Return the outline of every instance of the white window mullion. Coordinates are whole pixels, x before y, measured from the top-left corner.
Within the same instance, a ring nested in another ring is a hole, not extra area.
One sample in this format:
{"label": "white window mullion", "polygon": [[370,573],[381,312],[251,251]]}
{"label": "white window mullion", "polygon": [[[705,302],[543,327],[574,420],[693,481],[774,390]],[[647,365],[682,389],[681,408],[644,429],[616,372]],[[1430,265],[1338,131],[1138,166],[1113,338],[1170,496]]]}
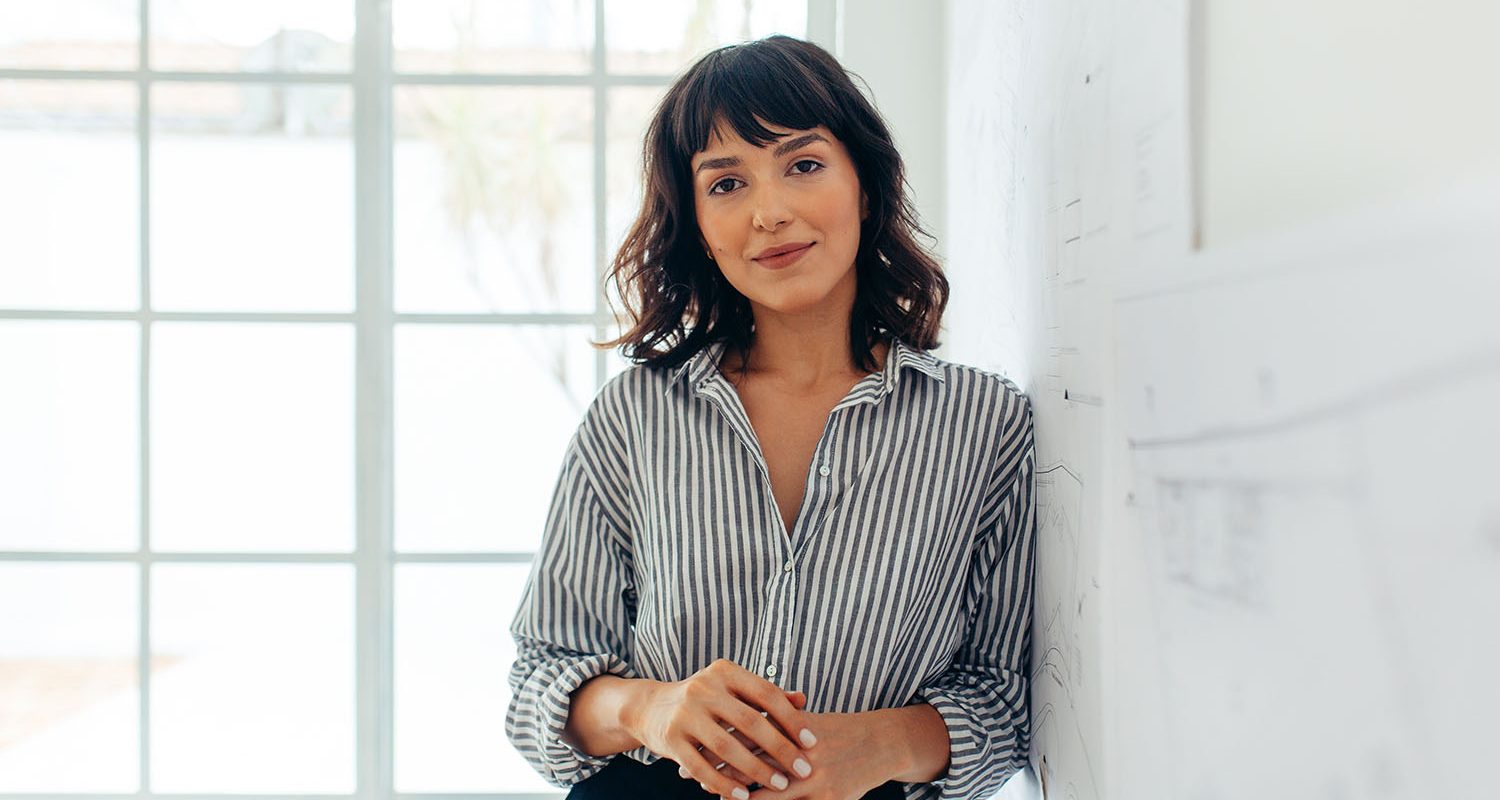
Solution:
{"label": "white window mullion", "polygon": [[807,0],[807,39],[834,53],[839,51],[838,45],[842,35],[843,0]]}
{"label": "white window mullion", "polygon": [[[605,0],[594,0],[594,46],[592,52],[592,68],[594,88],[594,143],[594,163],[593,180],[594,190],[595,282],[595,320],[594,337],[597,341],[604,336],[609,315],[601,284],[610,255],[607,251],[607,221],[606,217],[607,173],[606,159],[607,149],[607,119],[609,103],[609,88],[605,81]],[[604,383],[608,370],[609,351],[595,350],[595,389]]]}
{"label": "white window mullion", "polygon": [[393,168],[390,3],[383,0],[357,0],[354,69],[355,204],[356,332],[355,404],[356,556],[356,796],[364,800],[387,800],[393,794],[393,648],[392,481],[393,469],[393,355],[392,172]]}
{"label": "white window mullion", "polygon": [[137,118],[138,151],[139,295],[139,398],[138,402],[139,450],[139,536],[138,551],[141,557],[138,569],[138,658],[139,708],[138,721],[139,791],[148,797],[152,792],[150,767],[151,759],[151,635],[150,626],[152,561],[144,556],[151,550],[150,487],[151,436],[150,359],[152,333],[150,279],[150,139],[151,129],[149,63],[149,0],[139,0],[138,60],[135,81],[138,93]]}

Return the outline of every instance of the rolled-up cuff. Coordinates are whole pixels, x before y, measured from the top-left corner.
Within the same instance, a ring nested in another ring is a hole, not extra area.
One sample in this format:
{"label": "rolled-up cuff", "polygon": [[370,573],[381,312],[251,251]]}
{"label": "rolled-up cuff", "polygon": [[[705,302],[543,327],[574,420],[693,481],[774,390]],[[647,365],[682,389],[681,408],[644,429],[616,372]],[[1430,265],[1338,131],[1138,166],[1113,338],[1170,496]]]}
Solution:
{"label": "rolled-up cuff", "polygon": [[[921,687],[916,694],[916,699],[929,704],[940,714],[948,733],[950,754],[948,768],[944,773],[926,784],[928,791],[916,792],[917,796],[953,800],[982,796],[996,789],[1020,767],[1014,763],[1018,745],[1014,729],[1008,724],[997,726],[1005,730],[996,730],[995,719],[989,725],[980,717],[972,699],[963,697],[962,692],[942,686]],[[1007,740],[997,741],[996,734],[1008,734]],[[1002,711],[997,717],[1009,716]]]}
{"label": "rolled-up cuff", "polygon": [[[546,683],[533,708],[536,717],[532,725],[537,740],[534,745],[540,750],[538,759],[533,759],[533,764],[548,782],[559,787],[567,787],[582,781],[603,769],[615,755],[595,756],[578,750],[564,740],[563,733],[570,714],[572,693],[589,680],[602,674],[612,674],[627,678],[636,678],[633,668],[626,662],[613,655],[587,655],[568,658],[539,669],[532,679]],[[526,719],[517,720],[517,728],[526,729]]]}

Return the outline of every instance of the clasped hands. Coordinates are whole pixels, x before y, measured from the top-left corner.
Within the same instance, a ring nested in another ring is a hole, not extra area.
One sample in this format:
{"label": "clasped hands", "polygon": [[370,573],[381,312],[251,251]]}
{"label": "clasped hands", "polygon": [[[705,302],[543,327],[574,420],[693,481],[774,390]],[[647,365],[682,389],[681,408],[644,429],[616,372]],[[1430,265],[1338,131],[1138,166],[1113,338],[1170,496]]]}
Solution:
{"label": "clasped hands", "polygon": [[683,779],[697,780],[706,792],[737,800],[856,800],[891,777],[897,769],[889,738],[857,714],[805,712],[806,698],[801,691],[787,692],[733,662],[721,658],[684,680],[652,684],[632,713],[631,726],[639,739],[650,751],[679,763]]}

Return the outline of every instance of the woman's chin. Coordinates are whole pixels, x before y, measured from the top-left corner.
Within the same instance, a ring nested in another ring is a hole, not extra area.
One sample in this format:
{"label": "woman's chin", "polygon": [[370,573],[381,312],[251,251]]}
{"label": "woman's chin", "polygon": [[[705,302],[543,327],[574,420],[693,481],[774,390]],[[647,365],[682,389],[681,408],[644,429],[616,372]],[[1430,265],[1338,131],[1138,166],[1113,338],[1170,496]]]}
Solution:
{"label": "woman's chin", "polygon": [[764,297],[755,302],[765,310],[772,313],[784,315],[803,314],[828,309],[829,297],[825,294],[784,293],[779,295]]}

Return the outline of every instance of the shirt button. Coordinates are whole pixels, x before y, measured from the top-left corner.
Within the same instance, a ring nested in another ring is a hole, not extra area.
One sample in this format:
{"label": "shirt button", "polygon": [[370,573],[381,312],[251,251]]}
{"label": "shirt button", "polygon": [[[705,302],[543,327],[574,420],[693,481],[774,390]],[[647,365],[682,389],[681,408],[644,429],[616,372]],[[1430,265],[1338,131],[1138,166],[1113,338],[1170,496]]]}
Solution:
{"label": "shirt button", "polygon": [[791,572],[793,569],[793,564],[790,560],[784,564],[784,572]]}
{"label": "shirt button", "polygon": [[766,673],[768,677],[774,677],[777,672],[776,666],[773,664],[766,667]]}
{"label": "shirt button", "polygon": [[820,475],[825,476],[829,475],[832,472],[828,465],[825,464],[820,466],[819,471]]}

